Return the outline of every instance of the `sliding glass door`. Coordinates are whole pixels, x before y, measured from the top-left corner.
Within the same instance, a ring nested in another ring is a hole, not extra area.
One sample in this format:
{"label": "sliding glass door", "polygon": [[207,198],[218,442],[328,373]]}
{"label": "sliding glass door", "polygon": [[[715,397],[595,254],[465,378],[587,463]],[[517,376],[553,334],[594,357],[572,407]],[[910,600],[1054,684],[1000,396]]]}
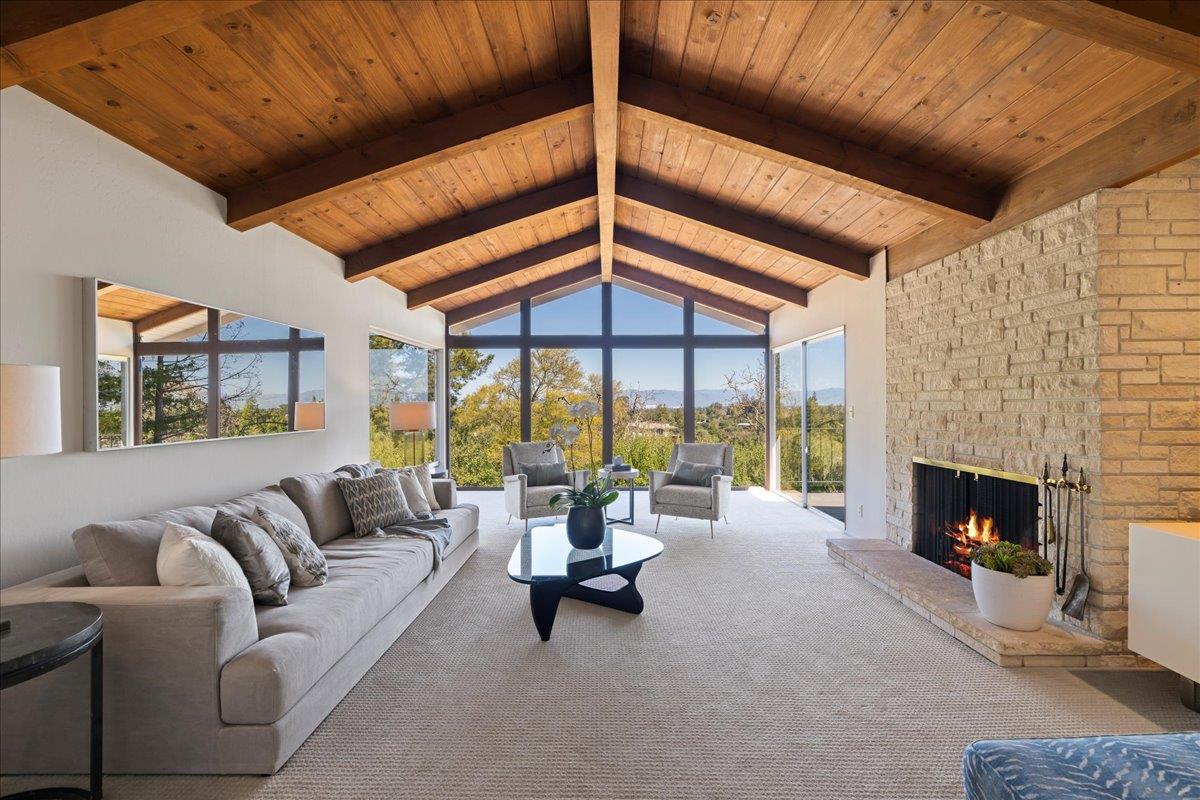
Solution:
{"label": "sliding glass door", "polygon": [[798,346],[779,351],[776,355],[776,445],[779,464],[779,490],[806,505],[845,523],[845,454],[846,442],[845,337],[842,329],[801,342]]}

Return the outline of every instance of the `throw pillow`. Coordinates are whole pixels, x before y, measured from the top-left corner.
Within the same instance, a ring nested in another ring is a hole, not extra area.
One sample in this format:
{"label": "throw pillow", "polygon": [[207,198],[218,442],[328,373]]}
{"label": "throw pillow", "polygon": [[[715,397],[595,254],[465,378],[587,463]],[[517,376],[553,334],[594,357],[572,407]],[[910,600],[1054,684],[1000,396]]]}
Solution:
{"label": "throw pillow", "polygon": [[527,475],[527,486],[557,486],[561,485],[570,486],[571,482],[568,476],[565,463],[538,463],[532,464],[520,463],[519,468],[520,472]]}
{"label": "throw pillow", "polygon": [[416,476],[420,483],[431,511],[442,510],[437,499],[430,468],[428,464],[421,464],[409,468]]}
{"label": "throw pillow", "polygon": [[375,461],[358,464],[348,464],[338,468],[335,472],[341,472],[346,473],[355,478],[369,477],[374,474],[381,468],[381,464]]}
{"label": "throw pillow", "polygon": [[432,514],[432,508],[428,500],[417,476],[411,467],[396,470],[396,474],[401,486],[404,497],[411,513],[419,518],[427,517]]}
{"label": "throw pillow", "polygon": [[338,483],[348,506],[353,523],[355,536],[359,537],[375,535],[379,530],[414,518],[408,506],[396,471],[387,470],[365,478],[339,478]]}
{"label": "throw pillow", "polygon": [[247,580],[255,602],[264,605],[282,606],[287,604],[287,595],[290,584],[290,572],[281,550],[263,528],[247,520],[219,509],[212,525],[212,538],[225,547],[236,560]]}
{"label": "throw pillow", "polygon": [[212,538],[193,528],[168,521],[159,545],[156,563],[156,570],[159,582],[162,586],[233,586],[251,591],[245,575],[231,554],[220,544]]}
{"label": "throw pillow", "polygon": [[723,470],[720,466],[683,461],[679,461],[671,475],[669,483],[678,485],[701,486],[710,486],[712,477],[722,474]]}
{"label": "throw pillow", "polygon": [[281,515],[258,506],[251,520],[265,531],[278,547],[288,567],[291,584],[297,587],[306,587],[322,585],[328,580],[328,567],[324,556],[313,541],[294,523]]}

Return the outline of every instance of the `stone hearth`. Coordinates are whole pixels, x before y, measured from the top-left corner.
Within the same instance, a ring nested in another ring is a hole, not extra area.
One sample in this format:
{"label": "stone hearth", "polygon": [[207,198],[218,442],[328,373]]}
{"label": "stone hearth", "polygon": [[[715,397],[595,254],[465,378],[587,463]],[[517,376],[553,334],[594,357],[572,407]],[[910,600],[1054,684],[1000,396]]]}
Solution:
{"label": "stone hearth", "polygon": [[1159,665],[1123,650],[1121,643],[1088,635],[1076,628],[1049,621],[1041,630],[1034,632],[1015,631],[995,626],[983,619],[975,602],[969,580],[883,539],[827,539],[828,554],[832,558],[998,665],[1008,667],[1056,667],[1122,669],[1159,669]]}

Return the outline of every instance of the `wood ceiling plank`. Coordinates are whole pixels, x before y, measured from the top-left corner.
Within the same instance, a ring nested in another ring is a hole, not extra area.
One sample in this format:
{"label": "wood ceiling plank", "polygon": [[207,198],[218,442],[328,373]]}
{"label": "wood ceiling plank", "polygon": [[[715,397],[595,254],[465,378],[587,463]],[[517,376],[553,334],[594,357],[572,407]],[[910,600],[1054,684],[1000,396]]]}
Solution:
{"label": "wood ceiling plank", "polygon": [[[996,14],[1002,20],[952,68],[945,65],[935,65],[929,74],[934,77],[933,86],[923,90],[917,103],[905,107],[906,113],[882,136],[873,136],[870,143],[881,153],[897,155],[907,149],[910,142],[935,129],[992,79],[998,71],[1014,61],[1045,33],[1045,28],[1023,20]],[[987,8],[976,4],[972,8],[982,9],[986,21]]]}
{"label": "wood ceiling plank", "polygon": [[614,276],[663,292],[688,299],[719,311],[765,326],[769,320],[769,312],[716,293],[703,290],[689,284],[669,278],[659,273],[618,262],[614,266]]}
{"label": "wood ceiling plank", "polygon": [[916,236],[888,247],[889,278],[899,276],[1014,226],[1100,188],[1123,185],[1192,156],[1200,152],[1200,83],[1193,82],[1166,99],[1052,162],[1019,178],[1008,187],[994,221],[983,228],[972,229],[943,222]]}
{"label": "wood ceiling plank", "polygon": [[143,42],[159,37],[209,18],[224,15],[254,4],[258,0],[145,0],[141,2],[79,2],[68,0],[47,3],[36,0],[8,0],[4,5],[4,14],[0,23],[0,89],[47,76],[90,59],[97,59]]}
{"label": "wood ceiling plank", "polygon": [[714,232],[720,232],[731,237],[756,244],[774,252],[816,262],[856,279],[864,279],[869,276],[868,256],[833,243],[792,230],[679,191],[622,175],[617,180],[617,192],[623,201],[687,219]]}
{"label": "wood ceiling plank", "polygon": [[634,0],[622,4],[622,33],[623,53],[622,62],[626,68],[643,75],[649,75],[651,71],[659,9],[659,0]]}
{"label": "wood ceiling plank", "polygon": [[207,309],[207,307],[187,302],[179,302],[161,310],[133,321],[133,333],[135,337],[142,335],[151,330],[158,328]]}
{"label": "wood ceiling plank", "polygon": [[871,105],[865,104],[852,128],[845,133],[846,137],[867,146],[876,146],[914,108],[934,89],[943,74],[954,71],[1005,19],[1005,15],[978,3],[966,3],[907,68],[903,74]]}
{"label": "wood ceiling plank", "polygon": [[[363,36],[393,77],[397,91],[402,92],[413,109],[413,117],[408,123],[415,124],[431,121],[454,113],[453,103],[468,93],[461,88],[440,83],[415,46],[407,29],[401,24],[392,3],[375,0],[348,0],[345,4]],[[451,95],[450,99],[444,95],[447,90]]]}
{"label": "wood ceiling plank", "polygon": [[863,0],[850,0],[850,2],[819,2],[809,15],[804,26],[794,44],[791,54],[761,103],[749,103],[750,107],[773,117],[785,118],[790,117],[807,90],[810,81],[819,71],[863,4]]}
{"label": "wood ceiling plank", "polygon": [[620,0],[588,0],[594,106],[593,121],[595,140],[596,177],[602,280],[608,281],[611,275],[612,255],[613,218],[615,202],[614,189],[616,170],[618,135],[618,91],[621,14]]}
{"label": "wood ceiling plank", "polygon": [[507,227],[528,219],[580,204],[592,202],[595,195],[595,185],[590,175],[576,180],[515,198],[459,217],[452,218],[404,236],[382,242],[352,254],[346,259],[345,278],[351,281],[359,281],[425,256],[459,242]]}
{"label": "wood ceiling plank", "polygon": [[1086,40],[1051,30],[1041,37],[1016,60],[986,84],[971,98],[945,119],[936,132],[936,137],[928,133],[907,148],[902,157],[911,162],[929,166],[940,163],[943,155],[968,146],[980,140],[974,134],[1007,109],[1021,102],[1040,84],[1085,50],[1089,44]]}
{"label": "wood ceiling plank", "polygon": [[557,39],[560,74],[565,77],[584,71],[588,60],[587,14],[585,0],[552,0],[554,31]]}
{"label": "wood ceiling plank", "polygon": [[496,282],[513,275],[526,271],[540,268],[586,251],[595,246],[597,235],[596,230],[588,230],[554,241],[550,242],[454,275],[411,289],[407,294],[408,309],[417,309],[446,299],[474,288],[483,289]]}
{"label": "wood ceiling plank", "polygon": [[619,246],[688,269],[770,296],[787,303],[802,306],[807,305],[807,291],[801,287],[776,280],[760,273],[655,239],[645,235],[621,229],[616,232],[615,243]]}
{"label": "wood ceiling plank", "polygon": [[693,0],[665,0],[658,5],[658,16],[655,28],[654,48],[650,74],[655,79],[673,83],[678,82],[694,5]]}
{"label": "wood ceiling plank", "polygon": [[[835,42],[833,49],[819,71],[812,76],[800,101],[786,118],[801,124],[808,124],[807,119],[824,120],[846,92],[851,83],[858,77],[873,55],[877,53],[886,40],[909,16],[908,12],[915,5],[909,0],[886,0],[886,2],[868,2],[861,7],[844,35]],[[914,39],[913,32],[906,27],[901,32]],[[911,46],[919,52],[919,42],[913,41]],[[911,18],[919,19],[920,13],[918,5],[918,13]],[[810,127],[821,128],[819,123]]]}
{"label": "wood ceiling plank", "polygon": [[744,75],[754,59],[758,46],[775,5],[774,0],[735,0],[731,5],[729,17],[724,24],[725,30],[706,82],[707,93],[726,101],[733,101],[736,96]]}
{"label": "wood ceiling plank", "polygon": [[912,3],[894,28],[887,31],[884,39],[873,52],[868,52],[869,60],[854,79],[848,81],[840,97],[828,107],[821,128],[832,135],[850,138],[864,111],[872,106],[899,81],[913,63],[961,9],[965,3],[961,0],[952,0],[948,2],[926,3]]}
{"label": "wood ceiling plank", "polygon": [[525,42],[515,4],[512,0],[485,0],[476,3],[494,53],[505,81],[506,94],[515,94],[529,90],[534,86],[534,82],[529,59],[524,47]]}
{"label": "wood ceiling plank", "polygon": [[691,90],[701,90],[706,87],[713,67],[713,63],[728,25],[732,0],[715,0],[693,5],[681,63],[678,84]]}
{"label": "wood ceiling plank", "polygon": [[437,2],[436,8],[444,29],[454,33],[457,46],[455,52],[474,92],[477,105],[493,101],[505,95],[503,79],[476,2]]}
{"label": "wood ceiling plank", "polygon": [[564,122],[549,127],[542,132],[549,153],[552,168],[551,183],[563,182],[576,176],[580,173],[576,168],[571,146],[569,123]]}
{"label": "wood ceiling plank", "polygon": [[[817,0],[780,0],[772,6],[764,29],[740,79],[734,96],[726,96],[721,85],[713,87],[717,96],[741,106],[761,109],[777,80],[782,73],[810,16],[818,5]],[[640,70],[635,70],[642,74],[647,74]]]}
{"label": "wood ceiling plank", "polygon": [[527,132],[591,112],[587,79],[573,79],[548,85],[513,97],[416,127],[399,134],[346,150],[302,167],[238,189],[229,195],[227,223],[240,230],[246,230],[322,200],[444,160],[498,143],[509,142]]}
{"label": "wood ceiling plank", "polygon": [[1173,70],[1200,74],[1200,8],[1193,2],[1153,2],[1121,0],[1094,2],[1081,0],[986,0],[987,5],[1030,20],[1166,66]]}
{"label": "wood ceiling plank", "polygon": [[516,0],[517,15],[523,35],[524,45],[533,79],[535,85],[541,85],[560,78],[560,69],[553,8],[551,4],[542,0]]}
{"label": "wood ceiling plank", "polygon": [[600,267],[598,261],[556,274],[470,304],[453,308],[445,312],[447,325],[455,325],[533,297],[568,287],[600,276]]}
{"label": "wood ceiling plank", "polygon": [[968,224],[982,225],[994,213],[994,202],[985,191],[955,178],[911,165],[866,148],[691,92],[630,74],[622,77],[620,95],[622,112],[685,127],[693,136],[711,139],[727,146],[825,177],[874,195],[905,200],[942,217]]}

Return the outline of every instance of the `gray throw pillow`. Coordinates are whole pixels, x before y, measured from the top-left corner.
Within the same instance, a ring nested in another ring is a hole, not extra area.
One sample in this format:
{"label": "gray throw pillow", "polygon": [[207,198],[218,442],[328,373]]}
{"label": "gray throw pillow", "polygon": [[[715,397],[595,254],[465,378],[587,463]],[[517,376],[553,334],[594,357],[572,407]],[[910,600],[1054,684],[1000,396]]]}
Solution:
{"label": "gray throw pillow", "polygon": [[369,477],[381,469],[381,464],[377,460],[359,464],[348,464],[338,468],[335,472],[340,472],[348,474],[355,478]]}
{"label": "gray throw pillow", "polygon": [[529,464],[521,463],[519,466],[520,472],[527,475],[527,486],[546,486],[571,485],[564,463],[541,463]]}
{"label": "gray throw pillow", "polygon": [[419,518],[425,518],[432,513],[432,508],[427,499],[423,488],[412,467],[395,470],[398,479],[406,502],[412,514]]}
{"label": "gray throw pillow", "polygon": [[682,461],[678,461],[668,483],[679,485],[700,486],[710,486],[713,477],[722,474],[723,470],[720,466]]}
{"label": "gray throw pillow", "polygon": [[350,511],[356,537],[374,536],[380,529],[412,520],[414,516],[408,506],[396,471],[386,470],[364,478],[338,478],[338,485]]}
{"label": "gray throw pillow", "polygon": [[292,585],[298,587],[318,586],[324,584],[328,578],[328,567],[324,556],[309,536],[294,523],[281,515],[258,506],[251,520],[265,530],[280,550],[287,565]]}
{"label": "gray throw pillow", "polygon": [[264,605],[281,606],[287,604],[287,595],[290,584],[289,568],[279,548],[265,530],[252,522],[219,509],[212,524],[211,537],[225,547],[235,559],[247,578],[255,602]]}
{"label": "gray throw pillow", "polygon": [[442,510],[437,499],[430,468],[428,464],[420,464],[409,468],[417,478],[422,488],[431,511]]}

